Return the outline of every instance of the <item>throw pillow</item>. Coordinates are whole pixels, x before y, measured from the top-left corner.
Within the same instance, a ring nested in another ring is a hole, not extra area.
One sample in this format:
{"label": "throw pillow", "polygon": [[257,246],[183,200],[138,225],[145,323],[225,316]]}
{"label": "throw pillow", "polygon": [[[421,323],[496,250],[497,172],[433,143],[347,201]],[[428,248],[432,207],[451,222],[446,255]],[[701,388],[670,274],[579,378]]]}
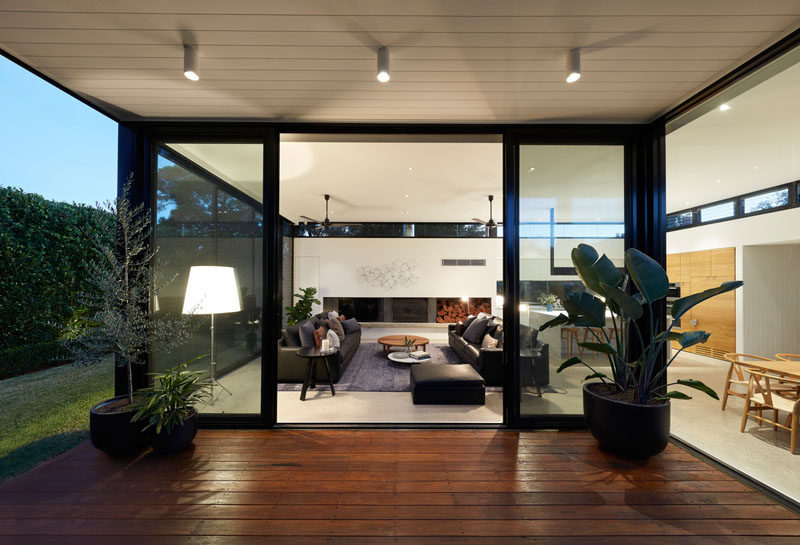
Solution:
{"label": "throw pillow", "polygon": [[321,347],[321,339],[326,338],[327,332],[326,334],[324,327],[320,327],[314,331],[314,343],[317,348]]}
{"label": "throw pillow", "polygon": [[345,335],[348,335],[356,331],[360,331],[361,329],[360,325],[355,318],[351,318],[346,320],[342,321],[342,325],[344,330]]}
{"label": "throw pillow", "polygon": [[347,318],[342,314],[341,314],[336,318],[341,322],[342,322]]}
{"label": "throw pillow", "polygon": [[338,349],[341,345],[340,339],[339,338],[332,328],[331,330],[328,331],[327,337],[331,342],[331,346]]}
{"label": "throw pillow", "polygon": [[485,332],[488,322],[488,318],[475,318],[470,324],[464,332],[463,337],[467,342],[475,344],[480,344],[482,338]]}
{"label": "throw pillow", "polygon": [[334,332],[337,337],[339,341],[343,341],[345,338],[345,332],[343,327],[342,322],[337,319],[330,319],[328,323],[330,331]]}
{"label": "throw pillow", "polygon": [[314,328],[313,324],[309,321],[305,321],[300,325],[299,329],[299,333],[300,343],[302,347],[311,347],[315,346],[314,335]]}
{"label": "throw pillow", "polygon": [[481,344],[481,348],[496,348],[498,345],[498,340],[493,337],[489,334],[485,335]]}
{"label": "throw pillow", "polygon": [[464,330],[466,330],[476,318],[474,315],[469,315],[464,321]]}
{"label": "throw pillow", "polygon": [[338,312],[336,311],[331,311],[327,313],[329,321],[330,320],[337,318],[338,318]]}
{"label": "throw pillow", "polygon": [[454,330],[456,335],[463,335],[465,329],[465,325],[462,321],[458,321],[456,325]]}
{"label": "throw pillow", "polygon": [[285,346],[292,347],[302,347],[299,334],[300,325],[293,325],[285,329],[283,334],[284,342]]}

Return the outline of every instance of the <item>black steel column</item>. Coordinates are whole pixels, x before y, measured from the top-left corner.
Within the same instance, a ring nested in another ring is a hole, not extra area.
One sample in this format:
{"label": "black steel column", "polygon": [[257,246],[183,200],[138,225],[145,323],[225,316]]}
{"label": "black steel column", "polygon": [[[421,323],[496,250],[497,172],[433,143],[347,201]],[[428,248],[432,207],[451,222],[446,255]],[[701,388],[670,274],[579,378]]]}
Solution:
{"label": "black steel column", "polygon": [[503,213],[503,258],[504,278],[503,283],[504,301],[503,314],[504,332],[503,336],[504,342],[503,356],[504,376],[503,389],[504,423],[508,425],[517,425],[520,415],[521,385],[521,370],[518,364],[519,346],[519,272],[520,268],[519,257],[519,195],[518,150],[517,140],[507,131],[503,138],[503,184],[504,188]]}
{"label": "black steel column", "polygon": [[262,324],[262,356],[261,413],[264,425],[273,426],[277,419],[277,341],[280,337],[282,320],[281,296],[282,267],[280,266],[282,257],[282,231],[279,212],[279,135],[272,129],[267,135],[264,142],[263,167],[263,251],[262,274],[263,283]]}

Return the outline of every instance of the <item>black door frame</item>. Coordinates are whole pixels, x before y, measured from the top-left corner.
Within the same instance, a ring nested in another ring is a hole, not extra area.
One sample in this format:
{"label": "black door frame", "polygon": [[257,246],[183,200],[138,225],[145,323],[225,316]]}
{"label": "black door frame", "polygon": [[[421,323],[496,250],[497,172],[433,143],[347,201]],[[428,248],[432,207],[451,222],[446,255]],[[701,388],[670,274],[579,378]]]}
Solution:
{"label": "black door frame", "polygon": [[279,209],[280,134],[446,135],[497,135],[502,137],[503,146],[504,268],[504,322],[508,325],[506,335],[503,425],[511,427],[570,428],[583,426],[583,415],[567,415],[524,417],[520,414],[520,371],[515,357],[518,353],[519,297],[518,227],[519,205],[518,147],[524,143],[573,144],[625,144],[625,171],[626,247],[637,247],[664,263],[665,219],[664,203],[663,122],[646,125],[603,125],[567,124],[561,125],[431,124],[293,123],[144,121],[120,125],[118,178],[121,182],[132,171],[136,180],[132,201],[144,204],[153,214],[155,209],[155,163],[158,144],[167,141],[218,143],[262,143],[264,147],[263,166],[263,281],[261,414],[201,415],[203,427],[274,427],[277,422],[277,340],[281,332],[280,291],[281,235]]}

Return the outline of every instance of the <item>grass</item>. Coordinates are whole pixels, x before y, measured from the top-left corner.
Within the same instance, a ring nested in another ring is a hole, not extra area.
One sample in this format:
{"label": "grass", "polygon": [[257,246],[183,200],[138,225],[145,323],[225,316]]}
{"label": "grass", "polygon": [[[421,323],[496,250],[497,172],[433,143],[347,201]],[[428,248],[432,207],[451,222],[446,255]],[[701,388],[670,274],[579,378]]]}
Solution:
{"label": "grass", "polygon": [[93,404],[113,396],[114,372],[113,362],[109,360],[92,366],[65,365],[0,381],[0,460],[0,483],[25,471],[73,447],[88,438],[89,409]]}

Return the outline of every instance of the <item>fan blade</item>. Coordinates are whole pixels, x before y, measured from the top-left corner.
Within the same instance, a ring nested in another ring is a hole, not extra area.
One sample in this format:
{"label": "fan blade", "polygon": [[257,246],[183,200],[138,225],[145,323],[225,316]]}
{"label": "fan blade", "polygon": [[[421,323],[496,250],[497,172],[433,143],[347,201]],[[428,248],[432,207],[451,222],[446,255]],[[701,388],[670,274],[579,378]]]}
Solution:
{"label": "fan blade", "polygon": [[301,215],[300,218],[302,218],[310,222],[315,223],[322,223],[318,220],[314,219],[307,216]]}
{"label": "fan blade", "polygon": [[479,218],[472,218],[473,221],[479,223],[483,225],[485,225],[489,222],[483,220]]}

